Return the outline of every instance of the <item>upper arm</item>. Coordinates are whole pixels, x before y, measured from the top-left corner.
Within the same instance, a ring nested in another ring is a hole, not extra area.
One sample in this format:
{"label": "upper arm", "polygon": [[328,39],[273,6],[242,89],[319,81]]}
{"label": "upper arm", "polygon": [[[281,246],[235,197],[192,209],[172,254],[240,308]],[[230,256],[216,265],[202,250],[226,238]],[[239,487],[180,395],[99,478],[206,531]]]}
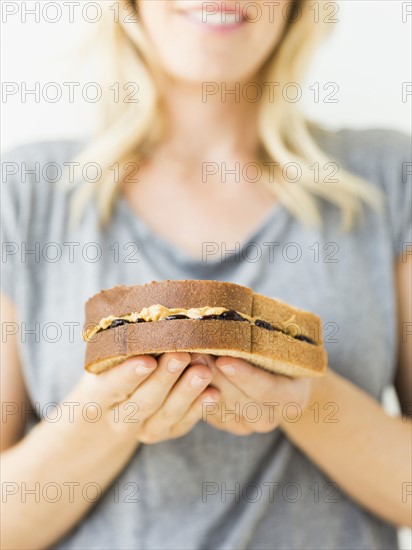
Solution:
{"label": "upper arm", "polygon": [[19,358],[17,336],[12,332],[19,332],[15,330],[17,319],[14,305],[4,293],[1,293],[1,322],[2,330],[1,353],[1,395],[2,407],[1,436],[0,440],[1,448],[1,452],[18,442],[23,435],[24,427],[25,411],[30,410],[30,404],[22,372],[21,365]]}
{"label": "upper arm", "polygon": [[400,402],[402,411],[405,415],[412,416],[412,255],[405,255],[398,259],[395,267],[398,313],[398,368],[395,381],[395,386]]}

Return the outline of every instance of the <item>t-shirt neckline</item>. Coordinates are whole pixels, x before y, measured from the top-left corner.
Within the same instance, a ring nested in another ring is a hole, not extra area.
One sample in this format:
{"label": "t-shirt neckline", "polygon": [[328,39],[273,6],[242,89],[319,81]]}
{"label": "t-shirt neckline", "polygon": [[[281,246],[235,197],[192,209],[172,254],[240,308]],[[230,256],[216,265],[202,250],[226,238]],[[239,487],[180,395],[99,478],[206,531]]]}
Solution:
{"label": "t-shirt neckline", "polygon": [[[217,267],[223,263],[239,262],[239,253],[235,251],[230,251],[225,254],[224,262],[221,258],[217,259],[209,259],[196,258],[192,256],[179,246],[163,237],[150,228],[132,208],[126,197],[123,194],[119,193],[116,206],[121,217],[128,220],[132,227],[136,228],[138,232],[149,244],[158,248],[173,257],[174,263],[178,262],[192,268],[200,268],[204,269],[208,266]],[[255,243],[268,227],[274,222],[277,228],[288,218],[289,212],[280,201],[277,201],[259,224],[259,225],[252,230],[246,240],[240,243],[240,251],[244,250],[250,243]]]}

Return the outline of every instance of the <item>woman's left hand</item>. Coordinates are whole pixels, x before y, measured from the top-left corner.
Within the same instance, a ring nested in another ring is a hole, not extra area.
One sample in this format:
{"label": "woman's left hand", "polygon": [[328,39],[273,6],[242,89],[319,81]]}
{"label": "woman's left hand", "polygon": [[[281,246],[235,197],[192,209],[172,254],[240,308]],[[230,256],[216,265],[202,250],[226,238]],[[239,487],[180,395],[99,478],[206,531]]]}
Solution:
{"label": "woman's left hand", "polygon": [[204,404],[203,419],[215,427],[239,435],[248,435],[254,433],[267,433],[277,428],[283,422],[295,422],[299,419],[309,402],[312,389],[312,380],[308,378],[293,379],[288,377],[271,373],[258,368],[244,360],[238,358],[226,356],[217,357],[204,354],[192,354],[192,360],[205,361],[213,371],[212,385],[220,390],[221,398],[218,403]]}

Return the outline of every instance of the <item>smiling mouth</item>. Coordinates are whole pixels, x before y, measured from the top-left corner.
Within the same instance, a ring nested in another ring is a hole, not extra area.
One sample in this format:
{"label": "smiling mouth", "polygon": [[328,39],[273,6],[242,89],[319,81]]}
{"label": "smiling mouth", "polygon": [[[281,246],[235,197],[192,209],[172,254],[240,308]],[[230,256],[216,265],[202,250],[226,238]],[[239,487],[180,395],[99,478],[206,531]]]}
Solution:
{"label": "smiling mouth", "polygon": [[209,13],[203,10],[191,10],[193,11],[182,12],[183,15],[195,23],[203,26],[209,28],[223,29],[228,28],[234,28],[242,26],[246,21],[245,17],[239,12],[218,11]]}

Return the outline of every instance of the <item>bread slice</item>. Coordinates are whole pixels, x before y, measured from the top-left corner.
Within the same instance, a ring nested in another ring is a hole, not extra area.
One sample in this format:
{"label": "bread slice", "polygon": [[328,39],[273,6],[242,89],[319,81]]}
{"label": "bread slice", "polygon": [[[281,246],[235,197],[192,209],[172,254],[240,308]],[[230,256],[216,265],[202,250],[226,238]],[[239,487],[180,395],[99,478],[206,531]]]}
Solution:
{"label": "bread slice", "polygon": [[[320,318],[316,315],[253,292],[250,288],[233,283],[207,280],[170,280],[135,286],[117,286],[111,289],[103,290],[88,300],[86,304],[86,318],[83,334],[87,342],[85,368],[90,372],[99,373],[116,365],[133,355],[149,354],[155,357],[165,352],[182,351],[239,357],[261,368],[293,377],[304,376],[322,376],[327,369],[327,355],[322,344],[322,327]],[[103,326],[108,325],[112,316],[122,318],[133,312],[139,312],[156,304],[169,308],[224,308],[244,316],[244,321],[221,319],[196,318],[167,320],[163,319],[146,322],[133,322],[112,328],[99,326],[103,319],[109,318]],[[257,319],[273,325],[271,330],[254,324]]]}

